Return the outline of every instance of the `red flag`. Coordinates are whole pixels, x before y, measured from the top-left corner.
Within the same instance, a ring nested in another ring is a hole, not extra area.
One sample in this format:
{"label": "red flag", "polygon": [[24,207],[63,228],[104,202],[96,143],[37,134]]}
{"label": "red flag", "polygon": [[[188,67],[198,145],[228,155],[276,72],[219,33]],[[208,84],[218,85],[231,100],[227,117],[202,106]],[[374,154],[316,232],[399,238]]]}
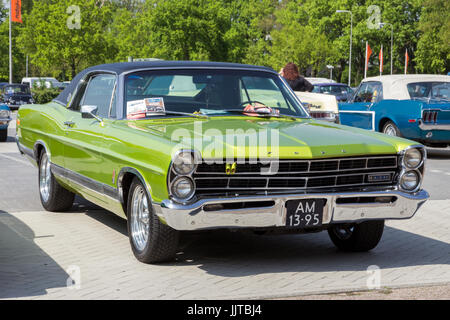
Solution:
{"label": "red flag", "polygon": [[384,59],[383,58],[383,46],[381,45],[380,53],[379,54],[380,70],[380,75],[382,74],[383,70]]}
{"label": "red flag", "polygon": [[366,70],[368,69],[369,59],[372,53],[372,51],[369,44],[367,42],[366,51]]}
{"label": "red flag", "polygon": [[21,0],[11,0],[11,10],[10,8],[11,16],[11,21],[14,22],[23,23],[21,13]]}
{"label": "red flag", "polygon": [[407,49],[406,48],[405,57],[405,74],[407,74],[407,70],[409,61],[409,57]]}

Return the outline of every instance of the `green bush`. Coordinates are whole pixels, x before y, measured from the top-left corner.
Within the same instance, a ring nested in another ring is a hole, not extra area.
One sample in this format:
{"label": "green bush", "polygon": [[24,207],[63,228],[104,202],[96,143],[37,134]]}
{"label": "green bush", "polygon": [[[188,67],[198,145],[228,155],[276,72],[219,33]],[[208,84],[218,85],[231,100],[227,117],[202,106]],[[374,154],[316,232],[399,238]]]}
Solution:
{"label": "green bush", "polygon": [[46,86],[38,88],[36,87],[32,89],[32,94],[36,104],[43,104],[47,103],[51,101],[58,96],[61,91],[57,88],[46,88]]}

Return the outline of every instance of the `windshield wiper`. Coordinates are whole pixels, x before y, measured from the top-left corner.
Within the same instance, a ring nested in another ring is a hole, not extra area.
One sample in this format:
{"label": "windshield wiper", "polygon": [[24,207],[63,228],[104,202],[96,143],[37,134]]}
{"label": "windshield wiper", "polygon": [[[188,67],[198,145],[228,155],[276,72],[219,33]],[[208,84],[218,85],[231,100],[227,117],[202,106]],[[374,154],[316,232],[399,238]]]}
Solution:
{"label": "windshield wiper", "polygon": [[164,114],[161,113],[162,117],[165,114],[170,115],[174,115],[187,116],[199,118],[200,117],[204,118],[208,118],[208,116],[204,114],[200,113],[192,113],[180,112],[165,110]]}
{"label": "windshield wiper", "polygon": [[259,117],[268,118],[272,117],[279,118],[290,119],[295,121],[296,119],[297,121],[297,117],[288,115],[281,114],[265,113],[260,113],[253,111],[248,111],[237,109],[225,109],[224,112],[245,114],[247,113],[251,113],[255,114]]}

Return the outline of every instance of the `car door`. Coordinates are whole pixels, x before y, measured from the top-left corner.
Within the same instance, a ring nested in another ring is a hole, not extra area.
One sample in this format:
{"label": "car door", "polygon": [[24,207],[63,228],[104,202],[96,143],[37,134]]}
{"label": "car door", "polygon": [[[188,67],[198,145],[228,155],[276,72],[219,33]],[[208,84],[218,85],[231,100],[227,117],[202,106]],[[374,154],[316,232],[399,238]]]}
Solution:
{"label": "car door", "polygon": [[[103,191],[102,170],[103,158],[102,154],[105,152],[104,133],[104,124],[103,119],[108,117],[109,114],[116,82],[116,75],[107,73],[97,73],[92,75],[80,83],[75,97],[68,110],[65,124],[65,134],[66,142],[64,145],[64,165],[67,177],[89,189],[94,190],[100,195],[99,200]],[[94,106],[98,109],[94,112],[97,118],[83,118],[81,112],[82,106]]]}
{"label": "car door", "polygon": [[341,124],[347,125],[370,130],[375,130],[376,105],[382,100],[383,96],[382,83],[377,81],[371,81],[367,82],[363,82],[358,88],[350,103],[343,103],[339,105],[340,120]]}

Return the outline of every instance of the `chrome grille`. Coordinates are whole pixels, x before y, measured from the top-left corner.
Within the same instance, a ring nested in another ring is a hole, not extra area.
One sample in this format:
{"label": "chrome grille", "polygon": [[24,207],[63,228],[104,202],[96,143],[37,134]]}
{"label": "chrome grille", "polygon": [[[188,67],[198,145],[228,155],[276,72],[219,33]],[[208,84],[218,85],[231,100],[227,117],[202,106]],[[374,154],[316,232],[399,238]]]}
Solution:
{"label": "chrome grille", "polygon": [[[396,182],[399,170],[397,156],[378,156],[372,157],[343,158],[318,160],[279,160],[278,164],[275,162],[263,161],[256,163],[251,163],[236,159],[236,172],[230,176],[226,174],[226,163],[216,164],[210,164],[203,162],[199,164],[193,176],[196,186],[197,194],[201,194],[239,191],[255,191],[273,192],[285,190],[300,190],[305,191],[323,189],[343,189],[353,187],[376,186],[393,186]],[[383,181],[372,179],[374,175],[383,177]]]}

